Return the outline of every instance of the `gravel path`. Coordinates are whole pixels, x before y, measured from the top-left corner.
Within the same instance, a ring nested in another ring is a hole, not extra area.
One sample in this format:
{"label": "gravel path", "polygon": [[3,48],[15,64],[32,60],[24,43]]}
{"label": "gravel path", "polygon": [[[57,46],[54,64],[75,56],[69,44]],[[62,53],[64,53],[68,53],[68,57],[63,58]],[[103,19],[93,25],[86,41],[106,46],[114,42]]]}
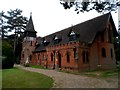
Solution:
{"label": "gravel path", "polygon": [[15,67],[18,67],[25,70],[35,72],[41,73],[51,77],[54,79],[54,84],[53,88],[118,88],[118,79],[116,78],[104,79],[106,80],[102,79],[94,78],[90,77],[77,75],[65,73],[56,71],[57,70],[49,70],[39,69],[28,67],[24,67],[19,65],[15,65]]}

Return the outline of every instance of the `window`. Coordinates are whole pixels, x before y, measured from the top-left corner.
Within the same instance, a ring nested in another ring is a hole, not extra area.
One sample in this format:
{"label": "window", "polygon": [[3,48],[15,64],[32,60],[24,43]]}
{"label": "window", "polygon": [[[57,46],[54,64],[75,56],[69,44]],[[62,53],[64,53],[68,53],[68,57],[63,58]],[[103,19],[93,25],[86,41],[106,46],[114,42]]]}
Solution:
{"label": "window", "polygon": [[88,52],[89,51],[83,51],[82,55],[83,61],[84,65],[85,64],[89,63]]}
{"label": "window", "polygon": [[74,59],[78,59],[76,49],[77,48],[73,48],[74,54]]}
{"label": "window", "polygon": [[40,60],[40,54],[38,54],[38,60]]}
{"label": "window", "polygon": [[45,43],[48,41],[44,40],[44,44]]}
{"label": "window", "polygon": [[30,41],[30,45],[32,46],[32,41]]}
{"label": "window", "polygon": [[70,61],[70,53],[68,51],[66,57],[67,55],[67,63],[71,62]]}
{"label": "window", "polygon": [[53,54],[51,52],[51,61],[53,61]]}
{"label": "window", "polygon": [[106,57],[106,52],[105,48],[102,48],[102,57]]}
{"label": "window", "polygon": [[71,31],[70,36],[73,35],[75,35],[74,31]]}
{"label": "window", "polygon": [[48,41],[44,39],[43,42],[44,46],[46,46],[50,43]]}
{"label": "window", "polygon": [[71,31],[69,39],[71,41],[76,40],[76,38],[77,38],[75,33],[73,32],[75,31]]}
{"label": "window", "polygon": [[58,38],[56,35],[54,40],[57,40]]}
{"label": "window", "polygon": [[54,44],[58,44],[59,43],[61,39],[56,36],[54,38]]}
{"label": "window", "polygon": [[22,58],[24,58],[24,54],[22,54]]}
{"label": "window", "polygon": [[110,50],[111,54],[111,58],[113,58],[113,52],[112,47]]}
{"label": "window", "polygon": [[44,54],[42,54],[42,60],[44,60]]}

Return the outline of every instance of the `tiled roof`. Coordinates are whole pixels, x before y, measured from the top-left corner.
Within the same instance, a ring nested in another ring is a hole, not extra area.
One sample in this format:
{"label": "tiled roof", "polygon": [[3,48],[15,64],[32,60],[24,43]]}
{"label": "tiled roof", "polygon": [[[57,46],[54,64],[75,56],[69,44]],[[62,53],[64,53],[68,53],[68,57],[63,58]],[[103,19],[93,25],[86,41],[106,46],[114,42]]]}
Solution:
{"label": "tiled roof", "polygon": [[46,46],[44,46],[42,42],[43,42],[44,38],[48,43],[47,46],[50,46],[55,45],[54,40],[55,36],[57,36],[60,40],[58,44],[65,44],[69,42],[70,42],[69,37],[69,36],[72,30],[78,37],[76,40],[81,42],[85,42],[86,43],[91,44],[95,38],[96,34],[99,32],[101,32],[105,30],[109,20],[111,21],[113,26],[114,30],[113,32],[116,37],[117,33],[112,17],[110,13],[106,13],[108,14],[105,14],[101,16],[95,18],[82,23],[76,25],[65,29],[54,33],[39,39],[36,41],[38,42],[40,46],[35,49],[35,51],[40,51],[44,49],[44,51]]}

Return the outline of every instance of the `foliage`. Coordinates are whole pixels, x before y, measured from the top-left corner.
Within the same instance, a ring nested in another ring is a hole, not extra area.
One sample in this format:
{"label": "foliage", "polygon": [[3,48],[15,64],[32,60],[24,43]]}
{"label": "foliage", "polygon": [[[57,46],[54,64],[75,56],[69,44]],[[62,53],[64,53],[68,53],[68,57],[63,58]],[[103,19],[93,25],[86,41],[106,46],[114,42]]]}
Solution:
{"label": "foliage", "polygon": [[5,68],[12,68],[14,64],[14,60],[13,49],[12,45],[9,43],[12,43],[12,41],[7,39],[8,40],[3,40],[2,43],[2,57],[4,57],[2,60],[2,66],[3,70]]}
{"label": "foliage", "polygon": [[65,10],[66,9],[71,9],[69,8],[75,7],[75,12],[76,10],[78,15],[79,12],[86,12],[84,11],[88,12],[94,9],[95,10],[100,13],[103,12],[103,13],[107,11],[115,11],[118,7],[119,5],[120,7],[120,0],[112,0],[114,1],[108,0],[60,0],[60,4],[62,4]]}
{"label": "foliage", "polygon": [[[15,61],[16,63],[20,63],[21,54],[22,46],[22,42],[21,44],[22,38],[22,34],[23,34],[22,32],[26,29],[26,25],[28,21],[26,16],[25,18],[22,14],[22,10],[18,9],[14,9],[16,10],[10,10],[6,12],[8,13],[3,12],[5,11],[0,12],[0,17],[1,17],[0,19],[1,29],[0,31],[2,35],[2,39],[4,39],[6,37],[9,39],[13,40],[15,42],[10,44],[14,47],[14,49],[13,47],[14,51]],[[12,31],[16,32],[14,33],[16,34],[10,35],[8,35],[6,34]]]}
{"label": "foliage", "polygon": [[22,30],[25,30],[27,22],[28,22],[27,18],[22,15],[22,10],[18,9],[13,10],[7,11],[7,14],[4,14],[6,13],[2,11],[1,13],[0,11],[0,15],[1,19],[0,17],[1,31],[0,32],[2,32],[2,38],[4,38],[5,34],[14,30],[15,33],[21,33]]}
{"label": "foliage", "polygon": [[51,88],[53,84],[53,79],[45,75],[38,73],[32,72],[21,70],[17,68],[14,68],[10,69],[4,69],[2,72],[3,79],[2,80],[3,89],[6,88],[30,88],[28,89],[33,88]]}
{"label": "foliage", "polygon": [[43,66],[39,65],[32,65],[31,63],[30,67],[34,68],[45,69],[47,69]]}
{"label": "foliage", "polygon": [[15,53],[14,51],[15,55],[15,63],[20,64],[21,55],[22,47],[22,37],[18,37],[17,43],[15,45]]}
{"label": "foliage", "polygon": [[114,43],[115,47],[115,51],[117,63],[118,65],[118,60],[120,64],[120,29],[118,32],[119,36],[116,38],[115,39],[115,45]]}

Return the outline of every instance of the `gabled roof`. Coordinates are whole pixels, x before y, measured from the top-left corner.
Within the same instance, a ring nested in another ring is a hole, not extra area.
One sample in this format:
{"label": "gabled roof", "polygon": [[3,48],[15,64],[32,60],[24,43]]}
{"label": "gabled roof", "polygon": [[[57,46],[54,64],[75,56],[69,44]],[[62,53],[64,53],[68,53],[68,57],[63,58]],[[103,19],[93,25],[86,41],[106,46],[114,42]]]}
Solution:
{"label": "gabled roof", "polygon": [[[98,34],[96,33],[102,32],[106,29],[107,25],[109,22],[110,21],[112,23],[114,31],[113,29],[113,32],[114,36],[117,36],[118,34],[113,21],[112,17],[110,13],[106,13],[108,14],[105,14],[101,16],[95,18],[79,24],[73,26],[60,31],[54,33],[44,37],[42,37],[46,39],[44,40],[46,40],[50,43],[46,46],[51,46],[56,44],[54,42],[54,37],[57,36],[61,37],[61,42],[60,40],[59,44],[65,44],[70,42],[69,37],[69,35],[71,32],[72,31],[79,36],[76,41],[84,42],[90,44],[92,44],[93,40],[94,40],[96,35]],[[43,47],[39,47],[34,50],[37,51],[35,50],[39,51],[44,47],[44,49],[45,49],[44,45]],[[40,39],[39,39],[36,41],[40,42],[42,38]],[[41,45],[39,46],[42,46],[42,43],[40,43]]]}
{"label": "gabled roof", "polygon": [[34,28],[33,19],[32,21],[32,16],[30,14],[30,18],[26,26],[26,30],[24,31],[35,32],[36,32]]}

